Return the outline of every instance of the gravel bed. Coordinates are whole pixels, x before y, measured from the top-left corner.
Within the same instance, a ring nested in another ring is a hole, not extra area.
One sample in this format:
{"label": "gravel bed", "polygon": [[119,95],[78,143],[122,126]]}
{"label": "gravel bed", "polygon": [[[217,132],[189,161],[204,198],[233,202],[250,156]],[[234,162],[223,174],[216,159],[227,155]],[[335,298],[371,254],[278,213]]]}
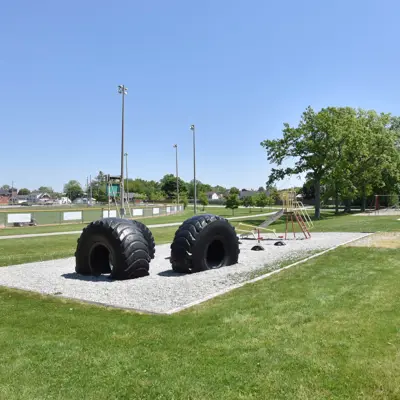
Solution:
{"label": "gravel bed", "polygon": [[251,247],[255,244],[254,240],[242,240],[239,263],[228,267],[191,274],[176,274],[171,270],[169,260],[165,258],[170,256],[170,244],[156,246],[156,257],[151,263],[149,276],[137,279],[125,281],[111,281],[107,276],[93,277],[80,276],[74,272],[75,258],[61,259],[6,267],[0,268],[0,285],[10,287],[63,297],[98,303],[119,308],[126,308],[144,312],[161,313],[169,313],[206,298],[210,298],[231,287],[263,273],[266,269],[271,270],[291,260],[295,261],[317,251],[321,251],[367,235],[362,233],[312,233],[312,238],[308,240],[288,240],[286,246],[274,246],[275,240],[263,241],[264,251],[250,251]]}

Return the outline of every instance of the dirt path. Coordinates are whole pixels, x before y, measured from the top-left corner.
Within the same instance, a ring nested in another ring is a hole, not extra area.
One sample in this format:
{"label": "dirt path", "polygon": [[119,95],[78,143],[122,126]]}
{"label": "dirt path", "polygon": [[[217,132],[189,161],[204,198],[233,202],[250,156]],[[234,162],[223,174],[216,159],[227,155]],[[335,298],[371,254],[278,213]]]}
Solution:
{"label": "dirt path", "polygon": [[361,247],[382,248],[391,248],[393,249],[400,248],[400,232],[380,232],[373,234],[348,244],[346,247]]}

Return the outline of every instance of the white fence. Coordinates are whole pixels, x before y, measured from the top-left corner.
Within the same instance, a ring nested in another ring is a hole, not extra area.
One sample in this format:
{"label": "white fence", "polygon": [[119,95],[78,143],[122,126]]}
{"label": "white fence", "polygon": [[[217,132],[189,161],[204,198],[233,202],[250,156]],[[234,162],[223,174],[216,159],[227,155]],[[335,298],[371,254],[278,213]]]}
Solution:
{"label": "white fence", "polygon": [[[28,223],[35,219],[38,225],[44,225],[68,223],[81,222],[90,222],[98,219],[110,217],[118,217],[118,213],[116,209],[110,210],[103,208],[86,208],[79,210],[35,210],[29,211],[25,209],[24,212],[19,212],[15,211],[9,212],[0,212],[0,227],[12,226],[19,223]],[[165,206],[138,208],[132,208],[126,215],[127,218],[140,218],[158,216],[165,216],[184,211],[183,205],[178,206]]]}

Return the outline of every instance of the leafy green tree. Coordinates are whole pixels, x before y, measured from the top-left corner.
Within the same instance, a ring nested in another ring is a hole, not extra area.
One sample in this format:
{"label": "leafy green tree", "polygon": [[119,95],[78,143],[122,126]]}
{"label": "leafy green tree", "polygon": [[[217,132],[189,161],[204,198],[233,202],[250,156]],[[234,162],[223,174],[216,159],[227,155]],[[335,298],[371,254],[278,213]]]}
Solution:
{"label": "leafy green tree", "polygon": [[77,198],[82,197],[84,192],[79,182],[75,180],[71,180],[66,184],[64,186],[64,191],[69,198],[73,201]]}
{"label": "leafy green tree", "polygon": [[271,205],[277,204],[280,199],[280,197],[279,192],[275,186],[270,186],[265,189],[268,191],[268,192],[271,199]]}
{"label": "leafy green tree", "polygon": [[42,193],[46,193],[51,194],[53,193],[53,191],[52,187],[42,186],[41,185],[38,189],[38,192]]}
{"label": "leafy green tree", "polygon": [[207,197],[206,193],[202,192],[201,194],[200,192],[199,199],[200,203],[203,207],[203,212],[205,209],[205,205],[206,207],[209,203],[208,197]]}
{"label": "leafy green tree", "polygon": [[4,185],[2,185],[0,189],[4,190],[8,190],[11,189],[11,186],[6,184]]}
{"label": "leafy green tree", "polygon": [[53,198],[56,199],[62,199],[60,198],[64,197],[62,193],[58,192],[53,192],[52,195]]}
{"label": "leafy green tree", "polygon": [[315,194],[315,217],[320,219],[321,189],[321,182],[330,172],[340,158],[338,148],[345,139],[346,134],[349,135],[353,127],[355,111],[348,107],[340,108],[330,107],[323,109],[317,113],[309,106],[303,114],[297,127],[291,127],[288,123],[284,123],[283,135],[282,139],[266,140],[260,144],[267,150],[268,160],[280,167],[287,158],[292,158],[296,160],[293,167],[279,168],[273,168],[268,180],[267,185],[284,178],[289,175],[296,175],[307,172],[314,182]]}
{"label": "leafy green tree", "polygon": [[[202,192],[206,192],[209,191],[208,188],[212,188],[208,185],[205,186],[201,181],[197,180],[196,181],[196,189],[197,195]],[[191,180],[190,182],[186,184],[186,187],[188,191],[188,194],[189,198],[194,198],[194,180]]]}
{"label": "leafy green tree", "polygon": [[21,188],[18,192],[18,195],[29,195],[31,193],[29,189],[25,188]]}
{"label": "leafy green tree", "polygon": [[232,195],[232,194],[239,195],[240,192],[238,188],[234,187],[231,188],[229,193]]}
{"label": "leafy green tree", "polygon": [[106,182],[106,176],[103,171],[99,171],[98,175],[93,178],[92,181],[92,196],[99,202],[107,202],[108,198],[106,190],[107,183]]}
{"label": "leafy green tree", "polygon": [[184,209],[186,209],[188,205],[188,198],[186,193],[180,197],[180,203],[182,203],[184,207]]}
{"label": "leafy green tree", "polygon": [[212,186],[208,184],[202,183],[201,187],[201,191],[206,193],[209,192],[213,191],[213,190]]}
{"label": "leafy green tree", "polygon": [[361,197],[362,201],[361,206],[362,210],[365,210],[367,196],[373,194],[374,190],[387,193],[391,191],[392,187],[400,180],[400,155],[397,145],[399,138],[399,132],[394,129],[389,129],[391,118],[390,114],[378,113],[372,110],[367,111],[360,109],[357,112],[357,128],[348,139],[351,144],[347,147],[345,157],[352,162],[349,163],[349,179],[352,184],[353,191]]}
{"label": "leafy green tree", "polygon": [[262,210],[268,205],[270,201],[265,193],[266,192],[259,192],[255,197],[255,202],[256,206],[261,208]]}
{"label": "leafy green tree", "polygon": [[147,200],[151,202],[155,202],[164,200],[166,196],[165,193],[164,193],[160,191],[155,191],[149,192],[146,196]]}
{"label": "leafy green tree", "polygon": [[247,196],[243,198],[242,203],[246,208],[250,208],[250,214],[252,211],[252,206],[253,208],[255,204],[254,197],[252,196]]}
{"label": "leafy green tree", "polygon": [[[160,187],[161,191],[163,191],[168,199],[175,199],[176,197],[177,187],[176,182],[176,178],[177,177],[172,174],[168,174],[164,176],[160,182]],[[187,192],[187,187],[186,183],[182,179],[178,178],[179,186],[179,193],[180,195]]]}
{"label": "leafy green tree", "polygon": [[217,185],[213,187],[212,190],[213,191],[215,191],[217,193],[224,193],[228,190],[224,187],[219,185]]}
{"label": "leafy green tree", "polygon": [[234,215],[234,210],[238,208],[240,204],[240,201],[237,195],[237,194],[232,193],[234,194],[231,194],[227,197],[226,202],[225,208],[231,209],[232,211],[232,215]]}

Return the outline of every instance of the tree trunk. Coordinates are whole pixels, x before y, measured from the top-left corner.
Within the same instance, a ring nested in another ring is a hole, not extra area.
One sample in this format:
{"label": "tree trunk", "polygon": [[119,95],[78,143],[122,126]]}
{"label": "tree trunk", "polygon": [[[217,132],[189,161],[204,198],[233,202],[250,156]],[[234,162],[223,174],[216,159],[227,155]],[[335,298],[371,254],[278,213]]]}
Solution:
{"label": "tree trunk", "polygon": [[366,208],[366,191],[364,186],[362,189],[361,206],[361,212],[365,212]]}
{"label": "tree trunk", "polygon": [[366,197],[365,192],[362,196],[361,211],[361,212],[365,212],[366,208],[366,199],[367,201]]}
{"label": "tree trunk", "polygon": [[345,202],[345,207],[344,211],[347,213],[350,213],[351,211],[351,201],[350,199],[346,199]]}
{"label": "tree trunk", "polygon": [[321,200],[320,191],[320,179],[315,179],[314,183],[315,191],[315,219],[320,219],[320,204]]}
{"label": "tree trunk", "polygon": [[339,212],[339,193],[337,189],[335,192],[335,213],[338,214]]}

